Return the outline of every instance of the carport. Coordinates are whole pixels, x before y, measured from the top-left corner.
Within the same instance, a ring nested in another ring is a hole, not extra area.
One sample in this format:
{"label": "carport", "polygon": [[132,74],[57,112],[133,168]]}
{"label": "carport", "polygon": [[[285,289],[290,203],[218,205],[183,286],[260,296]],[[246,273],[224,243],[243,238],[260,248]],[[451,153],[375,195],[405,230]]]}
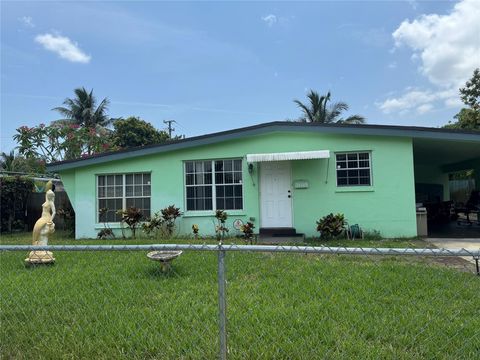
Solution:
{"label": "carport", "polygon": [[[476,132],[449,130],[440,129],[426,138],[419,136],[413,138],[415,188],[417,208],[422,207],[427,208],[428,226],[428,237],[457,238],[480,238],[480,225],[478,215],[475,211],[469,214],[470,224],[465,221],[465,213],[460,211],[465,208],[465,203],[468,199],[456,199],[451,197],[450,186],[451,182],[450,178],[452,174],[464,171],[473,171],[473,180],[469,182],[474,186],[466,190],[469,196],[472,190],[480,190],[480,133]],[[458,214],[460,221],[455,218]]]}

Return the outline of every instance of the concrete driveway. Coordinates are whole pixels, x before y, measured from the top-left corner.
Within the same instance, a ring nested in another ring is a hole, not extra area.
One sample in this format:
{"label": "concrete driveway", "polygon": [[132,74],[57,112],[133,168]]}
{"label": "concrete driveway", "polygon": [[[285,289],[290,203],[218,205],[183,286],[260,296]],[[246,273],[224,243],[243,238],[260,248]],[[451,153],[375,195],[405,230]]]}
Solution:
{"label": "concrete driveway", "polygon": [[[435,247],[440,248],[459,249],[463,248],[467,250],[480,250],[480,237],[478,238],[436,238],[427,238],[427,242],[432,243]],[[475,263],[472,257],[462,257],[470,262]]]}

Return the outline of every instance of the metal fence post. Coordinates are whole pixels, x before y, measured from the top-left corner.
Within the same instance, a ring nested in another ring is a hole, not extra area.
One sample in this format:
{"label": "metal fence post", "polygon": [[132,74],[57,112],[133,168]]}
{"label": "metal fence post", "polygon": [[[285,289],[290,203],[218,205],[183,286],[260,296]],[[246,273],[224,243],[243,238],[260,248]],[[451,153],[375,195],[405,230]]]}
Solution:
{"label": "metal fence post", "polygon": [[222,249],[222,245],[220,243],[218,254],[218,291],[219,313],[219,341],[220,347],[219,356],[221,360],[227,360],[227,345],[226,314],[226,287],[225,264],[225,258],[226,252]]}

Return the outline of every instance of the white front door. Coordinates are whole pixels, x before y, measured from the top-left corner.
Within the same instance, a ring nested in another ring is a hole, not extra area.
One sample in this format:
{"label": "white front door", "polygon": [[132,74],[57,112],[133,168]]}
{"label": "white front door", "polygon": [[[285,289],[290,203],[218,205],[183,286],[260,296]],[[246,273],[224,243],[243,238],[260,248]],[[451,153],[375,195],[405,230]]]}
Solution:
{"label": "white front door", "polygon": [[260,191],[261,223],[261,227],[265,228],[278,227],[292,227],[292,210],[291,187],[291,169],[289,161],[274,161],[272,162],[262,162],[260,166]]}

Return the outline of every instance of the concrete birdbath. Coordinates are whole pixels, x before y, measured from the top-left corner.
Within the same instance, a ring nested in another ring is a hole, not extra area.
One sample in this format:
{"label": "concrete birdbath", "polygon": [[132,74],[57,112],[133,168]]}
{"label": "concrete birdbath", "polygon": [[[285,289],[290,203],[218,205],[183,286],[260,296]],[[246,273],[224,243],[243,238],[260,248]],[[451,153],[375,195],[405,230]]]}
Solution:
{"label": "concrete birdbath", "polygon": [[182,254],[182,251],[152,251],[147,254],[147,257],[152,260],[160,262],[162,272],[168,272],[171,268],[171,262],[176,258]]}

